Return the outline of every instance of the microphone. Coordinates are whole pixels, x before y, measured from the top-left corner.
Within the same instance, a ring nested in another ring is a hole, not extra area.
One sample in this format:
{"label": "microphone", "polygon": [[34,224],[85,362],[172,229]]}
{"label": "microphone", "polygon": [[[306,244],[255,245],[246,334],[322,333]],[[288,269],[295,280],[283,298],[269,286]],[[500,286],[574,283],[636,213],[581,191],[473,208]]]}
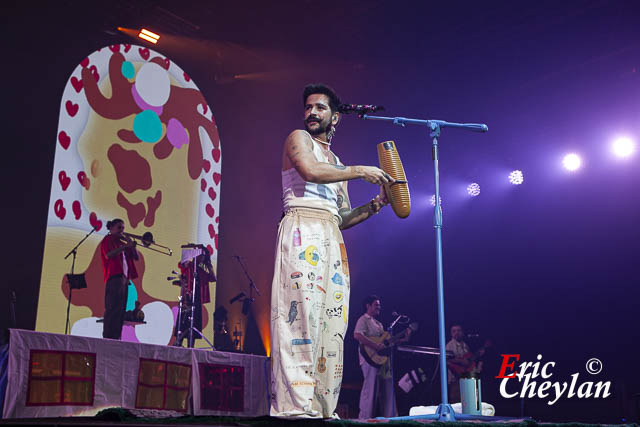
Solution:
{"label": "microphone", "polygon": [[480,337],[480,334],[474,333],[470,334],[466,334],[466,337],[471,338],[476,338]]}
{"label": "microphone", "polygon": [[338,111],[344,114],[351,114],[356,113],[354,114],[362,115],[375,112],[384,110],[384,106],[371,105],[349,104],[340,104]]}

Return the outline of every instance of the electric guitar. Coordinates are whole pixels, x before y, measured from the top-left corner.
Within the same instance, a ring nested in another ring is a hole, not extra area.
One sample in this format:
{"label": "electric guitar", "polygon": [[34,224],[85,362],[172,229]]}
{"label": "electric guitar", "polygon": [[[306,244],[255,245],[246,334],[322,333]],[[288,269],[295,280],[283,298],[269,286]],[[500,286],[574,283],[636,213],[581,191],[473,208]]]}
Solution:
{"label": "electric guitar", "polygon": [[409,327],[400,333],[392,337],[388,331],[385,331],[380,337],[366,337],[370,340],[376,343],[382,343],[386,346],[384,349],[378,351],[368,346],[360,344],[359,348],[361,353],[364,358],[370,365],[378,368],[384,365],[388,361],[390,352],[393,346],[398,342],[406,338],[409,330],[413,332],[417,331],[418,327],[418,322],[414,322],[409,325]]}
{"label": "electric guitar", "polygon": [[[488,340],[474,352],[469,352],[455,358],[447,360],[447,367],[459,377],[476,372],[479,372],[478,365],[475,361],[483,355],[485,350],[492,345],[492,341]],[[463,358],[463,362],[459,360]]]}

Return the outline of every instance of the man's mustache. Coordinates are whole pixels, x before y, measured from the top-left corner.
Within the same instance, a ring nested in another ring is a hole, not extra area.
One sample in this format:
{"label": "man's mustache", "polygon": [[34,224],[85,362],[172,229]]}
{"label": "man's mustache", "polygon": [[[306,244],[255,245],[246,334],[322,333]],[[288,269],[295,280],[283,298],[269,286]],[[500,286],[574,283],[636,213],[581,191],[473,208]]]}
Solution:
{"label": "man's mustache", "polygon": [[308,118],[305,122],[308,123],[317,122],[315,123],[320,123],[320,119],[313,117]]}

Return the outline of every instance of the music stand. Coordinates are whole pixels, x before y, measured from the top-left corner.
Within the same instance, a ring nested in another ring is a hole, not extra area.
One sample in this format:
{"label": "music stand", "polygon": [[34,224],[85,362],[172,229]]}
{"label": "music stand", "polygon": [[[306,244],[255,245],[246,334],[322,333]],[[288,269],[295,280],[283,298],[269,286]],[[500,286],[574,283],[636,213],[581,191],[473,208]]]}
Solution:
{"label": "music stand", "polygon": [[66,314],[65,331],[65,336],[68,331],[70,312],[70,308],[72,297],[72,289],[82,289],[87,288],[87,282],[86,284],[85,273],[81,274],[66,274],[67,281],[69,286],[69,296],[67,310]]}

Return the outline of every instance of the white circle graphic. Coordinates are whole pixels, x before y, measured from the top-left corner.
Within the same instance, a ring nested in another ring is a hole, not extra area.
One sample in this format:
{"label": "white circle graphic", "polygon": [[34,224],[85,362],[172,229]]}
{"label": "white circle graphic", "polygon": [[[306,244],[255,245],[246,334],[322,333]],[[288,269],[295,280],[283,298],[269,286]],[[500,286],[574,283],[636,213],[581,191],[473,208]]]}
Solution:
{"label": "white circle graphic", "polygon": [[155,107],[163,106],[168,100],[170,95],[170,80],[169,75],[166,70],[156,63],[150,62],[143,65],[137,74],[135,84],[136,90],[142,99],[148,104]]}

